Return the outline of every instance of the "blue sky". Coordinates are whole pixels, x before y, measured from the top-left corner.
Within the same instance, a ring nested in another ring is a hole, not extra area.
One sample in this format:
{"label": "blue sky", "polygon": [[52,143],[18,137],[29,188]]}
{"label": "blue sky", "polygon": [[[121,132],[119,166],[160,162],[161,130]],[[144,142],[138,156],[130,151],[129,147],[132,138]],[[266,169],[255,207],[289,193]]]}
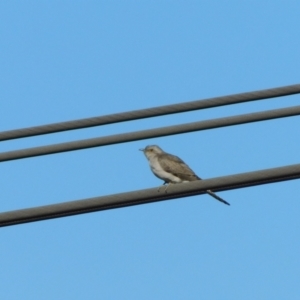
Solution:
{"label": "blue sky", "polygon": [[[145,108],[300,83],[299,2],[294,1],[99,1],[0,1],[0,37],[1,41],[0,64],[1,131]],[[285,182],[218,193],[232,205],[225,206],[206,195],[8,227],[1,229],[0,265],[1,299],[250,299],[298,299],[300,294],[299,180]],[[159,144],[165,151],[181,156],[201,178],[209,178],[299,163],[299,117],[283,119],[186,134],[1,163],[1,212],[159,186],[162,182],[153,176],[143,155],[138,149],[150,144]],[[12,141],[0,142],[0,152],[12,150],[214,118],[296,105],[300,104],[300,95],[218,108]]]}

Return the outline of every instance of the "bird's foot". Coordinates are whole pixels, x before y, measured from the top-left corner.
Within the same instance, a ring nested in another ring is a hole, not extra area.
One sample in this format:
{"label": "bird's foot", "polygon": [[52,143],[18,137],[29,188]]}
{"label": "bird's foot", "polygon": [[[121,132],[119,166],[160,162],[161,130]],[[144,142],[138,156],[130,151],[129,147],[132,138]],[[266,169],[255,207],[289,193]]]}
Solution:
{"label": "bird's foot", "polygon": [[160,192],[160,189],[165,185],[167,185],[164,191],[165,193],[167,189],[169,184],[166,182],[164,182],[162,186],[160,186],[157,190],[157,192]]}
{"label": "bird's foot", "polygon": [[[162,187],[167,184],[169,184],[165,181],[162,186],[160,186],[157,190],[158,193]],[[168,186],[167,185],[167,187],[168,187]],[[166,192],[166,189],[165,190]]]}

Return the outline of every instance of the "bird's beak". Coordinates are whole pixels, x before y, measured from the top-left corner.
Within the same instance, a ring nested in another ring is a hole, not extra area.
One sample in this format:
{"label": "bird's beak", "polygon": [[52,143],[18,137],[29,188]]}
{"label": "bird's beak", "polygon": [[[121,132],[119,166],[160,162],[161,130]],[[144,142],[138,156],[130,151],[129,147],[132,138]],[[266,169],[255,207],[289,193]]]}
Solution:
{"label": "bird's beak", "polygon": [[143,153],[145,149],[139,149],[139,151],[143,151]]}

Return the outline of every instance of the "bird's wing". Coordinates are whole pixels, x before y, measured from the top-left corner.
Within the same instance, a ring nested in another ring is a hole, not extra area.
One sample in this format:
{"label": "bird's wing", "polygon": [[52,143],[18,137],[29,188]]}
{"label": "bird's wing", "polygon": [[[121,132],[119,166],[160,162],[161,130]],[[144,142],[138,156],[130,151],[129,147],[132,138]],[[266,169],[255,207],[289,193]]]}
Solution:
{"label": "bird's wing", "polygon": [[184,181],[193,181],[201,179],[190,169],[188,165],[183,162],[179,157],[166,153],[163,153],[158,155],[158,160],[162,168],[167,172],[171,173]]}
{"label": "bird's wing", "polygon": [[[158,160],[162,168],[166,171],[180,178],[185,181],[190,181],[201,180],[189,167],[189,166],[182,161],[179,157],[167,153],[163,153],[158,156]],[[210,190],[205,191],[211,196],[223,203],[229,205],[231,205],[229,203],[217,195],[212,191]]]}

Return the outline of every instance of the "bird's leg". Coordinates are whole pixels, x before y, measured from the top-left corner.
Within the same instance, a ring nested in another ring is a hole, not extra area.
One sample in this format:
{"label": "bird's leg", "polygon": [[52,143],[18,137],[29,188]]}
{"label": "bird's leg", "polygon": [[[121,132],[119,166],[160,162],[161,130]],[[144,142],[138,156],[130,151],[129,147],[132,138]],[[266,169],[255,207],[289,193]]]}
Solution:
{"label": "bird's leg", "polygon": [[164,184],[165,185],[168,183],[165,181],[162,186],[160,186],[157,191],[158,193]]}
{"label": "bird's leg", "polygon": [[167,191],[168,187],[172,184],[171,183],[170,181],[169,184],[168,182],[164,192],[167,193]]}

